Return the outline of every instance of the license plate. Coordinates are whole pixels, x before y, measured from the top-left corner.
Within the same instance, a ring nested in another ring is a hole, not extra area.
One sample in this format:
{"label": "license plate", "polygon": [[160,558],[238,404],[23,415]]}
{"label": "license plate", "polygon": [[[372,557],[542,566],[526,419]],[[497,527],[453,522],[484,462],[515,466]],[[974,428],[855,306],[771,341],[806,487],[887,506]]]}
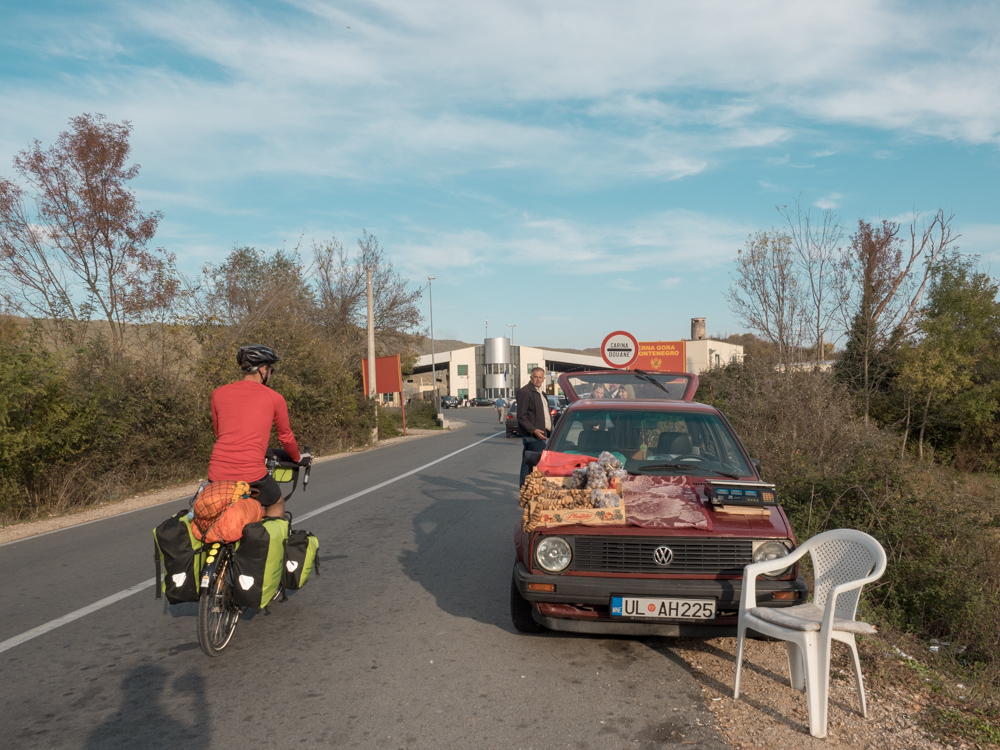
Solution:
{"label": "license plate", "polygon": [[611,596],[611,617],[682,620],[710,620],[715,618],[715,600],[671,599]]}

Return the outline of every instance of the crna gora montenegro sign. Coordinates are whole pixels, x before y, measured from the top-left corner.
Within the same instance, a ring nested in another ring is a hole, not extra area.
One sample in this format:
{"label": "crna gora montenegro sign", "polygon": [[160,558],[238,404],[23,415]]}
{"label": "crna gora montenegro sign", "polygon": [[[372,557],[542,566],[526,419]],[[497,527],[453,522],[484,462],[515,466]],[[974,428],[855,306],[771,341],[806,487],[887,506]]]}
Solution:
{"label": "crna gora montenegro sign", "polygon": [[608,335],[604,340],[601,346],[601,353],[604,360],[607,365],[614,368],[627,368],[634,362],[638,355],[639,347],[637,340],[633,335],[624,331],[617,331]]}
{"label": "crna gora montenegro sign", "polygon": [[630,368],[663,372],[686,372],[686,349],[684,341],[668,342],[659,341],[649,342],[638,342],[634,336],[624,331],[616,331],[605,338],[601,346],[602,358],[608,366],[621,369]]}

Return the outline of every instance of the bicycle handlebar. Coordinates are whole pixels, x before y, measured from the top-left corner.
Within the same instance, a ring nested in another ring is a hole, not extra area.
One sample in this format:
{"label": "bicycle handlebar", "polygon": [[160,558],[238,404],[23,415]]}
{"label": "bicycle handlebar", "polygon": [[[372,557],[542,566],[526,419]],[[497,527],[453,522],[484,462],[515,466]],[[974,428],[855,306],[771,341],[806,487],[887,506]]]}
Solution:
{"label": "bicycle handlebar", "polygon": [[[269,473],[273,475],[274,470],[280,468],[293,470],[292,479],[293,487],[283,499],[288,500],[297,488],[299,473],[299,469],[306,469],[303,478],[303,491],[306,491],[308,483],[311,467],[311,463],[304,465],[298,462],[286,461],[279,460],[274,456],[269,456],[266,460],[266,465]],[[311,452],[308,445],[303,445],[303,452],[307,453]]]}

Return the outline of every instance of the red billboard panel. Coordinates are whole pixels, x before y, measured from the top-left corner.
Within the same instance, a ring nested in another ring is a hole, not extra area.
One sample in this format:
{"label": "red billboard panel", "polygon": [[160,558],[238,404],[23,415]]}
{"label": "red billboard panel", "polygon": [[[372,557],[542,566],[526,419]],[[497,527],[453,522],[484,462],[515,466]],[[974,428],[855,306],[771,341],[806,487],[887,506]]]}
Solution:
{"label": "red billboard panel", "polygon": [[638,342],[638,355],[629,367],[633,369],[668,372],[686,372],[686,355],[685,344],[683,340],[674,342]]}
{"label": "red billboard panel", "polygon": [[[402,393],[402,384],[400,354],[382,357],[376,357],[375,362],[375,381],[377,394]],[[364,357],[362,367],[364,393],[368,394],[369,390],[368,383],[368,360]]]}

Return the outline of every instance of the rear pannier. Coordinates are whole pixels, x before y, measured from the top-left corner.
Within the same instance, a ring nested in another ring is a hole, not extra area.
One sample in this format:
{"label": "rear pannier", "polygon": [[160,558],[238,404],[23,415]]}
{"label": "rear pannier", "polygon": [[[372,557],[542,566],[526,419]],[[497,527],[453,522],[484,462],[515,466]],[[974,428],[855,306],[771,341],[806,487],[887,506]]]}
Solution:
{"label": "rear pannier", "polygon": [[317,556],[319,543],[317,537],[310,533],[303,530],[293,530],[285,542],[285,554],[284,567],[282,573],[282,585],[289,590],[301,589],[306,583],[313,572],[319,575],[319,566]]}
{"label": "rear pannier", "polygon": [[262,608],[270,602],[281,584],[284,559],[284,543],[289,533],[289,522],[287,518],[267,518],[262,521],[245,525],[240,543],[233,556],[233,584],[232,593],[234,602],[242,606]]}
{"label": "rear pannier", "polygon": [[204,562],[204,551],[202,542],[194,536],[188,510],[184,509],[167,519],[153,530],[156,555],[163,567],[164,575],[161,585],[159,578],[159,566],[157,566],[157,599],[162,591],[170,604],[198,601],[199,595],[199,574]]}

